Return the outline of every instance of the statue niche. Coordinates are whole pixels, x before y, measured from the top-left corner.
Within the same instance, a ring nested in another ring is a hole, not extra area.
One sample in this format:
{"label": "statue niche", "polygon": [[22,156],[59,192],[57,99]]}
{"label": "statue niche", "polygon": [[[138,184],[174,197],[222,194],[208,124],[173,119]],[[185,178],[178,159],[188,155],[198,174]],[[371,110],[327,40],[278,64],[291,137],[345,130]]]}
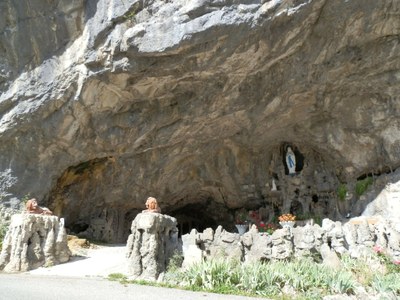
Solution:
{"label": "statue niche", "polygon": [[288,169],[289,175],[294,175],[296,172],[296,158],[294,153],[291,147],[289,145],[286,150],[286,165]]}
{"label": "statue niche", "polygon": [[285,171],[286,175],[290,175],[293,176],[297,174],[302,171],[303,167],[304,160],[304,156],[300,153],[297,147],[293,147],[292,145],[286,145],[285,147],[284,145],[283,156],[283,160],[285,168]]}

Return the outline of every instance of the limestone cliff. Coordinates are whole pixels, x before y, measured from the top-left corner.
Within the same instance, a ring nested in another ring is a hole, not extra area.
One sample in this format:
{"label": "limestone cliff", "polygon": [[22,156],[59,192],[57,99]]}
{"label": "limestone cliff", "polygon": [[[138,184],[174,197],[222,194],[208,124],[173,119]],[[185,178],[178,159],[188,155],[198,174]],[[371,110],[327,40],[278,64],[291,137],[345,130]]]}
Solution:
{"label": "limestone cliff", "polygon": [[[65,218],[67,228],[75,233],[90,232],[93,238],[111,241],[124,241],[128,235],[131,221],[143,207],[147,196],[156,196],[164,212],[177,218],[183,232],[193,228],[200,230],[220,224],[229,229],[233,224],[233,210],[242,207],[253,209],[265,207],[270,217],[283,212],[322,215],[337,219],[349,214],[361,214],[371,198],[362,199],[355,193],[348,193],[346,203],[341,203],[337,191],[342,184],[351,192],[359,179],[370,175],[382,181],[375,191],[394,179],[390,175],[400,164],[400,45],[400,2],[395,0],[359,0],[337,1],[315,0],[199,0],[193,1],[175,0],[75,1],[39,0],[30,5],[8,0],[0,3],[0,52],[0,190],[2,205],[11,206],[27,194],[34,195],[57,214]],[[292,175],[285,160],[289,146],[293,149],[296,165]]]}

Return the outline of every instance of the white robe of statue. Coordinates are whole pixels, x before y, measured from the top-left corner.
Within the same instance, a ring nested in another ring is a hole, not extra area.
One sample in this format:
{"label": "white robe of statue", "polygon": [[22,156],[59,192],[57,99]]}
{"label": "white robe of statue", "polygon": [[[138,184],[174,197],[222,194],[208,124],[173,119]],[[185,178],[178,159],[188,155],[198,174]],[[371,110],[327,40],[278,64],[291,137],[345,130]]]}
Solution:
{"label": "white robe of statue", "polygon": [[277,187],[274,179],[272,179],[272,186],[271,191],[277,191]]}
{"label": "white robe of statue", "polygon": [[295,174],[296,164],[296,159],[294,153],[291,148],[292,147],[288,147],[287,149],[286,158],[286,162],[289,172],[289,174]]}

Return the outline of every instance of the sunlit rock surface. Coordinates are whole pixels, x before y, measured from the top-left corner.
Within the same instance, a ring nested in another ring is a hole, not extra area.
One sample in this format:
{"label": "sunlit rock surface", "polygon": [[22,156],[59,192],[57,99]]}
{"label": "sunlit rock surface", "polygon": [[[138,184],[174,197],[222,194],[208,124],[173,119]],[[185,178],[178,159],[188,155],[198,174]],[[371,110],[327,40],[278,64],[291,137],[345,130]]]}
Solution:
{"label": "sunlit rock surface", "polygon": [[[264,207],[268,218],[291,211],[299,215],[311,214],[339,219],[349,215],[360,215],[386,184],[400,180],[391,174],[400,164],[400,45],[400,2],[395,0],[365,0],[333,1],[319,0],[245,1],[233,0],[211,1],[158,0],[142,1],[51,1],[39,0],[31,5],[5,0],[0,5],[0,82],[0,192],[2,205],[10,208],[27,194],[34,195],[57,214],[65,217],[67,229],[73,234],[90,233],[90,238],[113,242],[126,241],[132,221],[149,195],[156,196],[164,212],[177,218],[184,233],[222,225],[233,230],[233,210],[242,207],[253,209]],[[362,198],[354,192],[357,180],[372,174],[377,185],[369,188],[374,190]],[[289,174],[285,159],[287,146],[291,146],[296,157],[295,174]],[[345,184],[348,190],[347,201],[340,201],[336,192],[340,184]]]}

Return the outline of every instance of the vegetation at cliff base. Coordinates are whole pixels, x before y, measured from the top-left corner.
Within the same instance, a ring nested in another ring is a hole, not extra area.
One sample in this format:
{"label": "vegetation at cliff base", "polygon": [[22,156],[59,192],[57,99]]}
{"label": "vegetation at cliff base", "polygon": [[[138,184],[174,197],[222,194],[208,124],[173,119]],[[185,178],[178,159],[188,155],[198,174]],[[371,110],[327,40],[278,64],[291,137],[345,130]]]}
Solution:
{"label": "vegetation at cliff base", "polygon": [[[353,295],[359,290],[364,290],[369,294],[376,294],[381,293],[394,296],[400,296],[400,266],[385,256],[385,260],[374,254],[367,260],[358,260],[346,256],[342,257],[340,271],[330,268],[309,258],[249,263],[244,264],[237,261],[222,259],[205,260],[182,271],[167,272],[165,278],[168,282],[187,289],[198,291],[200,290],[225,294],[235,294],[266,297],[278,299],[319,299],[326,295],[342,294]],[[380,271],[376,271],[371,265],[380,266]]]}

